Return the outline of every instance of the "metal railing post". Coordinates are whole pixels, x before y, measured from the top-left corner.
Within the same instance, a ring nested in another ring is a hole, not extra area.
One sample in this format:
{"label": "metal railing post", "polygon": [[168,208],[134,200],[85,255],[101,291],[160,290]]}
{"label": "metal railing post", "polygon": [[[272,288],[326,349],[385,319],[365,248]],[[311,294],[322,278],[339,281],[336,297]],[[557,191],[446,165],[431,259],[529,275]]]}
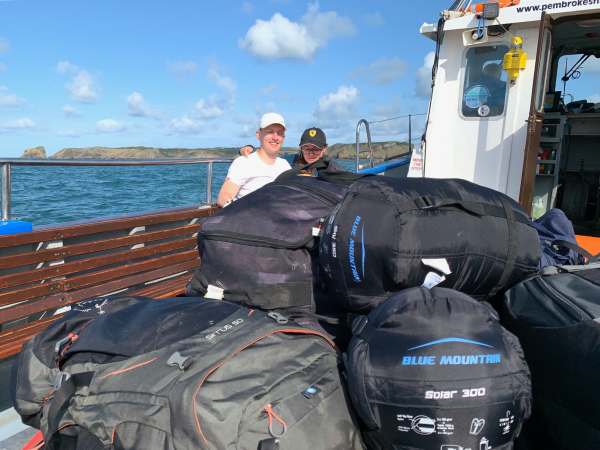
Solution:
{"label": "metal railing post", "polygon": [[5,221],[9,220],[10,216],[11,202],[11,168],[10,163],[2,163],[2,202],[1,206],[2,210],[2,220]]}
{"label": "metal railing post", "polygon": [[412,116],[410,113],[408,116],[408,137],[409,149],[409,153],[413,152],[412,151],[412,123],[411,118],[412,120]]}
{"label": "metal railing post", "polygon": [[209,160],[207,170],[207,204],[210,205],[212,204],[212,188],[213,166],[213,162]]}
{"label": "metal railing post", "polygon": [[356,129],[356,171],[360,170],[359,169],[360,139],[360,127],[362,123],[365,128],[367,136],[367,142],[369,153],[370,163],[370,167],[374,166],[372,146],[371,145],[371,136],[370,132],[369,123],[366,119],[360,119],[357,124]]}

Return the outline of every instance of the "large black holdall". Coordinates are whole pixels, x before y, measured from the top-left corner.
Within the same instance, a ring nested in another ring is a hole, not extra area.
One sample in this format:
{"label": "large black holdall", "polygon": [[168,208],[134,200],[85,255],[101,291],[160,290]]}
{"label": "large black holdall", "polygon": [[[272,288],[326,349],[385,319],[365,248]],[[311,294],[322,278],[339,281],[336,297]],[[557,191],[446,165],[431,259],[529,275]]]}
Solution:
{"label": "large black holdall", "polygon": [[479,302],[460,292],[443,288],[428,289],[420,287],[405,290],[392,296],[369,314],[355,321],[352,340],[345,361],[350,396],[355,410],[365,426],[364,437],[369,449],[426,450],[487,449],[511,449],[524,420],[530,415],[531,387],[529,373],[517,338],[500,325],[496,312],[486,302]]}
{"label": "large black holdall", "polygon": [[325,275],[323,285],[338,302],[343,310],[365,313],[393,293],[409,287],[422,286],[431,287],[436,285],[455,289],[481,299],[491,298],[536,271],[540,253],[537,234],[529,218],[516,202],[499,192],[462,180],[452,180],[417,178],[395,179],[387,177],[373,177],[355,182],[328,220],[320,241],[319,261]]}
{"label": "large black holdall", "polygon": [[293,176],[274,182],[234,202],[203,222],[201,230],[198,235],[198,248],[201,258],[201,266],[195,271],[187,290],[188,295],[221,298],[266,310],[276,309],[314,312],[313,280],[316,264],[312,255],[314,248],[313,228],[318,229],[321,219],[327,217],[342,198],[347,188],[342,184],[331,183],[315,177]]}
{"label": "large black holdall", "polygon": [[505,293],[505,323],[520,339],[531,371],[534,391],[534,403],[533,426],[527,426],[525,432],[530,449],[544,448],[550,450],[581,450],[600,449],[600,263],[592,263],[586,266],[573,266],[545,267],[541,273],[515,286]]}
{"label": "large black holdall", "polygon": [[19,356],[11,386],[15,407],[26,423],[42,430],[48,450],[130,450],[219,449],[230,448],[250,450],[362,449],[359,433],[352,420],[338,371],[338,354],[328,336],[317,327],[297,324],[274,312],[268,314],[232,303],[192,298],[177,298],[158,301],[136,297],[87,302],[68,313],[27,344]]}

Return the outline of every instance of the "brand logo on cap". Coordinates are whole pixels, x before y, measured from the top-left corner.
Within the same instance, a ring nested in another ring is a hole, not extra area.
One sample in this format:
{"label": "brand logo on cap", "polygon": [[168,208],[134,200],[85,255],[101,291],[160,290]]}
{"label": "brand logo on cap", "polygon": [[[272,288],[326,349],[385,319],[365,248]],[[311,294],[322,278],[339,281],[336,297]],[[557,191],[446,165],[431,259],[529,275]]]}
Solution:
{"label": "brand logo on cap", "polygon": [[309,133],[308,133],[310,137],[315,137],[317,133],[318,132],[314,129],[309,130]]}

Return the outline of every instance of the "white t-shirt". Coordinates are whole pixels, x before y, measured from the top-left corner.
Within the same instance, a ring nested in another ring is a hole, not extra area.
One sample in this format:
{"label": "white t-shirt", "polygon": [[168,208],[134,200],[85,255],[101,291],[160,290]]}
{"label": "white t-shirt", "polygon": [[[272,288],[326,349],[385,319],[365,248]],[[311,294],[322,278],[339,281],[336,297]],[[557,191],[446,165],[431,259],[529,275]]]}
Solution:
{"label": "white t-shirt", "polygon": [[227,178],[241,188],[233,200],[236,200],[248,194],[273,181],[282,173],[290,169],[290,165],[285,159],[277,157],[273,164],[267,164],[259,157],[258,152],[254,152],[248,156],[240,156],[234,160],[228,170]]}

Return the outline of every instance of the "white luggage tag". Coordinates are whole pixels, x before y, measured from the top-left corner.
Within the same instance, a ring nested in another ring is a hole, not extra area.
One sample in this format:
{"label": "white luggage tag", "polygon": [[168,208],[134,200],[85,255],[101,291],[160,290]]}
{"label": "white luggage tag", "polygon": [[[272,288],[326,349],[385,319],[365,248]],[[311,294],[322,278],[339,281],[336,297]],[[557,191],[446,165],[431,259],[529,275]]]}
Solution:
{"label": "white luggage tag", "polygon": [[218,300],[223,300],[224,289],[221,288],[217,286],[209,284],[207,287],[207,290],[203,298]]}
{"label": "white luggage tag", "polygon": [[[424,288],[430,289],[441,283],[446,279],[446,275],[452,273],[448,263],[445,258],[424,258],[421,260],[424,265],[432,268],[436,270],[436,272],[428,272],[422,285]],[[443,275],[439,274],[440,271]]]}

